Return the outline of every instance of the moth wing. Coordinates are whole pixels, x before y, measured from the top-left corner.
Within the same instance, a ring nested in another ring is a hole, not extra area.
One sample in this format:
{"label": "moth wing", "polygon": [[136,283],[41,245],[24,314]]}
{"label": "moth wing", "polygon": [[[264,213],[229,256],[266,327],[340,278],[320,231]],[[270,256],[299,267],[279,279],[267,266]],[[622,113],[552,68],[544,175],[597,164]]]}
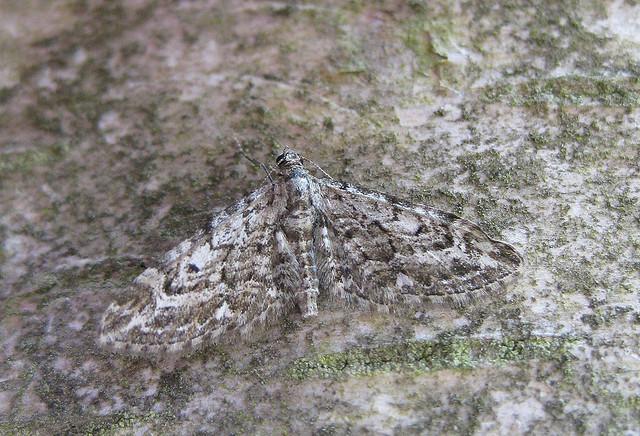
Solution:
{"label": "moth wing", "polygon": [[326,218],[327,240],[317,251],[325,256],[319,261],[325,264],[328,257],[335,270],[326,281],[333,299],[344,299],[357,305],[372,307],[384,311],[394,308],[417,309],[429,303],[444,303],[459,305],[486,295],[498,293],[508,288],[518,274],[523,261],[517,251],[509,244],[492,239],[475,224],[450,213],[432,207],[411,204],[386,195],[347,184],[318,178],[317,185],[324,203],[323,207]]}
{"label": "moth wing", "polygon": [[272,185],[266,185],[213,218],[209,226],[167,253],[160,267],[147,269],[134,281],[137,293],[135,299],[123,305],[112,304],[104,314],[99,342],[112,348],[136,352],[177,352],[196,348],[203,343],[215,343],[223,334],[247,336],[255,329],[273,322],[295,306],[288,293],[282,292],[274,282],[271,250],[275,223],[284,207]]}

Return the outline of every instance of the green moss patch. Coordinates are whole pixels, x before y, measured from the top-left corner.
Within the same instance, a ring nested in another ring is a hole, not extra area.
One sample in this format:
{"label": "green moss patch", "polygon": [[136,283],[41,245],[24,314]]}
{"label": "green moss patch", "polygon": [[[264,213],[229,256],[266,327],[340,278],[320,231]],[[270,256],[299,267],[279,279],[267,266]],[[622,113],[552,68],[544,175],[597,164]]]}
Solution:
{"label": "green moss patch", "polygon": [[518,84],[502,84],[485,88],[481,97],[486,102],[501,102],[516,106],[535,106],[548,104],[577,105],[597,105],[615,107],[640,107],[640,81],[634,78],[621,78],[617,79],[585,77],[581,76],[566,76],[557,78],[532,80]]}
{"label": "green moss patch", "polygon": [[535,337],[523,339],[506,338],[499,340],[469,339],[463,338],[444,339],[431,342],[412,341],[366,349],[358,348],[342,352],[323,354],[309,358],[305,357],[297,360],[288,368],[288,375],[295,379],[301,380],[311,377],[333,377],[343,375],[365,376],[377,373],[407,370],[421,372],[426,372],[444,369],[457,369],[464,370],[479,367],[519,362],[535,359],[552,360],[562,362],[573,358],[567,349],[575,340],[566,338],[550,338]]}
{"label": "green moss patch", "polygon": [[29,173],[34,167],[43,166],[47,166],[62,159],[67,153],[70,147],[66,144],[60,143],[50,145],[38,148],[39,149],[4,154],[0,160],[0,180],[11,173]]}
{"label": "green moss patch", "polygon": [[530,186],[536,186],[542,181],[544,173],[544,167],[543,162],[532,157],[524,156],[520,154],[514,159],[510,159],[493,149],[487,151],[472,153],[468,153],[458,158],[458,163],[465,169],[468,181],[474,185],[486,189],[489,187],[501,186],[507,188],[524,188]]}
{"label": "green moss patch", "polygon": [[447,49],[446,47],[450,33],[450,25],[437,24],[424,20],[418,20],[409,24],[406,29],[404,36],[404,45],[414,53],[418,66],[421,71],[426,72],[439,65],[447,61]]}
{"label": "green moss patch", "polygon": [[46,434],[70,434],[99,435],[104,436],[108,435],[129,434],[137,427],[144,426],[162,433],[166,431],[166,426],[175,420],[175,416],[170,413],[161,413],[151,412],[140,414],[124,411],[105,416],[87,420],[86,415],[76,414],[67,416],[64,420],[58,420],[48,417],[31,421],[0,423],[0,434],[18,434],[23,435],[42,434],[43,429],[46,429]]}
{"label": "green moss patch", "polygon": [[92,422],[83,429],[86,435],[112,435],[126,433],[139,426],[153,426],[164,421],[172,421],[175,417],[170,414],[159,414],[155,412],[151,412],[144,414],[134,414],[126,412],[120,412],[113,415]]}

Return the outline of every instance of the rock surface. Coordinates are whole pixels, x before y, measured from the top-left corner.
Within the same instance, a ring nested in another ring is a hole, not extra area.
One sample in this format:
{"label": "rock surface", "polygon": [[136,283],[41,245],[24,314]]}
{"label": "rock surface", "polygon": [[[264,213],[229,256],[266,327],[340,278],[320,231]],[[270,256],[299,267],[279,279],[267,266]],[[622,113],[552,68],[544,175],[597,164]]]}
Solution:
{"label": "rock surface", "polygon": [[[640,246],[640,39],[637,29],[640,7],[636,1],[501,1],[270,2],[62,1],[2,2],[0,13],[0,433],[197,433],[223,434],[472,433],[633,433],[640,425],[640,263],[637,256]],[[461,309],[433,308],[413,320],[359,313],[325,312],[313,322],[294,319],[250,343],[214,346],[183,358],[122,356],[95,346],[100,316],[111,301],[125,294],[133,276],[203,224],[211,214],[262,184],[264,174],[236,152],[232,137],[240,137],[254,158],[270,163],[282,143],[292,145],[337,178],[456,212],[479,223],[492,235],[514,244],[527,259],[523,278],[509,294]]]}

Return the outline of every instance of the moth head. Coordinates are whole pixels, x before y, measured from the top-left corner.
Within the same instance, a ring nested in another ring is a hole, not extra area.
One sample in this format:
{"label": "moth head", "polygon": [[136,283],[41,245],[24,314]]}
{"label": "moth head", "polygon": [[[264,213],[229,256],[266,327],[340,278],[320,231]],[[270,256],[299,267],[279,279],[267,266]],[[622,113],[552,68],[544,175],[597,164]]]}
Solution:
{"label": "moth head", "polygon": [[287,149],[276,158],[276,162],[279,168],[288,168],[295,167],[303,165],[303,161],[302,157],[292,150]]}

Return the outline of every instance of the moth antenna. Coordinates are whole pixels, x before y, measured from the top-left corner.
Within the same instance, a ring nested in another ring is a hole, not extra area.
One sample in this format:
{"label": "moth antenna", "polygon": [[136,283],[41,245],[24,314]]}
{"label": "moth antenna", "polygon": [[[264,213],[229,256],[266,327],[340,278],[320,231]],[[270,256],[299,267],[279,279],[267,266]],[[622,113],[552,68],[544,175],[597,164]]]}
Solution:
{"label": "moth antenna", "polygon": [[304,156],[299,154],[301,158],[305,159],[304,160],[309,162],[315,167],[323,174],[328,178],[333,181],[334,179],[325,171],[317,164],[312,160]]}
{"label": "moth antenna", "polygon": [[262,162],[256,160],[247,154],[244,150],[239,140],[234,136],[233,138],[237,146],[239,153],[253,164],[262,168],[265,172],[271,183],[273,184],[275,183],[267,166]]}

